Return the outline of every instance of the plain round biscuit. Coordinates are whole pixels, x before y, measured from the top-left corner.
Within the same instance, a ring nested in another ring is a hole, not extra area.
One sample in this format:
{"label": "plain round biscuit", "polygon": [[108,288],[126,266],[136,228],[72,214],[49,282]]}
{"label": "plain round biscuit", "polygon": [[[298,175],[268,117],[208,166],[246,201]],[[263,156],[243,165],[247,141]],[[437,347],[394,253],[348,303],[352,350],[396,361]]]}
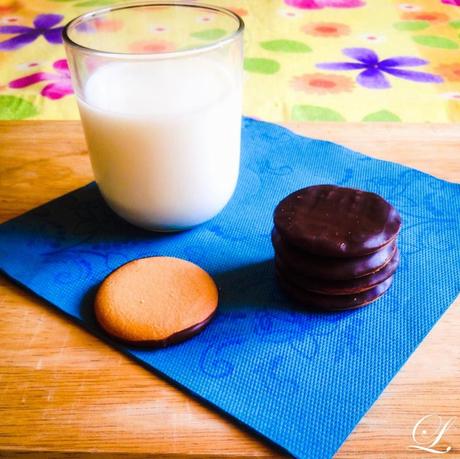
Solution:
{"label": "plain round biscuit", "polygon": [[97,320],[103,329],[111,336],[133,345],[162,347],[185,340],[202,330],[212,318],[217,308],[218,300],[218,290],[211,276],[192,262],[172,257],[151,257],[134,260],[122,266],[112,273],[102,282],[96,295],[94,306]]}

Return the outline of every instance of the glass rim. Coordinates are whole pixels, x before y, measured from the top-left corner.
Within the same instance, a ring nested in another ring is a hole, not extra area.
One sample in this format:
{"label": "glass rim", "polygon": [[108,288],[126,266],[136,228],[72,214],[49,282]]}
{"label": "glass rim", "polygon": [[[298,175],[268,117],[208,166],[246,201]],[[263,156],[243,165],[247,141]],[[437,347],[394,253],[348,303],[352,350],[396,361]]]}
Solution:
{"label": "glass rim", "polygon": [[[64,43],[70,47],[74,48],[81,52],[116,59],[116,58],[127,59],[133,58],[138,59],[163,59],[181,57],[189,55],[204,53],[221,47],[232,42],[241,35],[245,27],[244,22],[240,16],[227,8],[203,3],[192,3],[177,1],[140,1],[122,5],[110,6],[89,11],[78,16],[69,21],[65,26],[62,33]],[[110,12],[137,8],[147,6],[167,6],[176,7],[199,8],[204,9],[226,15],[236,20],[237,28],[229,35],[215,40],[210,43],[201,45],[187,49],[171,51],[142,53],[144,52],[117,52],[100,50],[82,45],[70,38],[69,31],[74,25],[97,17]]]}

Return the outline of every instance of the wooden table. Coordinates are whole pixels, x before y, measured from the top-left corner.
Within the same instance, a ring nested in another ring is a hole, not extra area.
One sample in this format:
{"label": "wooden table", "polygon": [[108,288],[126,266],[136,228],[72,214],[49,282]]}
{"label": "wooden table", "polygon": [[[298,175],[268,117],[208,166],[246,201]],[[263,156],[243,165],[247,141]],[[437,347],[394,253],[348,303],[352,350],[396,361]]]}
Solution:
{"label": "wooden table", "polygon": [[[49,308],[41,301],[0,276],[0,458],[92,458],[211,457],[274,457],[280,455],[257,439],[126,358]],[[423,416],[435,412],[445,419],[457,416],[457,423],[448,431],[442,445],[450,444],[454,448],[446,457],[460,457],[460,302],[456,301],[353,432],[335,457],[345,459],[426,458],[434,455],[408,449],[414,424]],[[4,221],[88,182],[91,178],[91,171],[79,123],[70,121],[0,122],[0,221]],[[401,162],[453,181],[460,181],[460,129],[453,125],[352,124],[316,123],[291,125],[293,129],[306,135],[337,141],[374,156]]]}

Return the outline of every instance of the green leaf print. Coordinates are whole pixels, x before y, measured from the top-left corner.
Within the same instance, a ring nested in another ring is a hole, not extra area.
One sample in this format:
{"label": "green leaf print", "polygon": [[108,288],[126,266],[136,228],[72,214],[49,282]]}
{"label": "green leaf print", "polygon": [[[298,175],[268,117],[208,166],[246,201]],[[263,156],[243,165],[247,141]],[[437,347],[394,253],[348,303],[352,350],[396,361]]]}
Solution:
{"label": "green leaf print", "polygon": [[394,28],[400,31],[416,31],[425,29],[429,27],[429,23],[426,21],[402,21],[394,24],[393,25]]}
{"label": "green leaf print", "polygon": [[307,45],[305,43],[293,40],[286,40],[280,39],[278,40],[273,40],[261,42],[260,45],[263,49],[270,51],[278,52],[295,53],[300,53],[311,52],[311,48]]}
{"label": "green leaf print", "polygon": [[195,38],[198,38],[204,40],[216,40],[226,35],[226,31],[222,29],[217,28],[215,29],[209,29],[197,32],[192,33],[191,36]]}
{"label": "green leaf print", "polygon": [[454,41],[444,37],[419,35],[412,37],[415,42],[421,45],[429,47],[448,49],[458,49],[459,45]]}
{"label": "green leaf print", "polygon": [[246,58],[244,61],[244,69],[249,72],[255,73],[268,74],[273,74],[277,72],[280,68],[280,64],[275,60],[263,58]]}
{"label": "green leaf print", "polygon": [[379,110],[381,111],[374,112],[367,115],[363,118],[363,121],[370,122],[399,122],[402,120],[397,115],[390,111],[386,110]]}
{"label": "green leaf print", "polygon": [[22,98],[14,96],[6,95],[0,95],[0,120],[18,120],[28,118],[34,116],[38,114],[38,109],[30,102]]}
{"label": "green leaf print", "polygon": [[295,105],[292,110],[292,119],[296,121],[345,121],[345,118],[341,114],[336,111],[326,107],[307,105]]}

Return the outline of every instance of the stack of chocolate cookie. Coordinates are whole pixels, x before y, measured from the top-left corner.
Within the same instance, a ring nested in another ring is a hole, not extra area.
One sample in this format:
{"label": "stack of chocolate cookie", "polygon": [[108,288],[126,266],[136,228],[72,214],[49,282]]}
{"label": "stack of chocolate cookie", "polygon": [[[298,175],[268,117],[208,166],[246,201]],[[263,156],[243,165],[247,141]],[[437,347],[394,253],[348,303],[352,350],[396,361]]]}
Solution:
{"label": "stack of chocolate cookie", "polygon": [[391,284],[400,259],[397,243],[397,237],[401,224],[400,215],[388,202],[376,194],[349,188],[344,188],[331,185],[318,185],[299,190],[288,196],[279,203],[274,212],[274,228],[272,232],[272,241],[275,251],[276,275],[281,286],[291,299],[307,307],[326,310],[344,310],[356,308],[371,303],[385,293]]}

